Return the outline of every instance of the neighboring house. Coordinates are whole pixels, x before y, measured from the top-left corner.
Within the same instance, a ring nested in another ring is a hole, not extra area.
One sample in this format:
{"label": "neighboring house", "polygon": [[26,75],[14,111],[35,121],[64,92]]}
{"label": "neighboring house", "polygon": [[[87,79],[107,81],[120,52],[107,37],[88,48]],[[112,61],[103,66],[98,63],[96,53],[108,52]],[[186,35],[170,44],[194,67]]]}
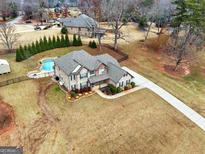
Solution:
{"label": "neighboring house", "polygon": [[59,81],[60,85],[62,85],[69,91],[78,89],[82,89],[88,87],[94,88],[98,88],[106,86],[109,84],[112,84],[117,87],[123,87],[127,85],[132,82],[133,76],[129,74],[129,73],[122,69],[116,59],[107,54],[106,54],[95,56],[90,55],[90,54],[83,50],[79,50],[81,51],[75,51],[67,54],[55,60],[54,70],[55,78]]}
{"label": "neighboring house", "polygon": [[0,60],[0,75],[4,74],[9,73],[11,72],[9,63],[5,60],[1,59]]}
{"label": "neighboring house", "polygon": [[84,14],[79,15],[81,16],[75,17],[71,17],[63,18],[58,20],[62,25],[63,26],[67,27],[69,33],[74,34],[80,35],[84,36],[93,37],[95,36],[95,32],[98,27],[98,23],[95,20],[88,16]]}

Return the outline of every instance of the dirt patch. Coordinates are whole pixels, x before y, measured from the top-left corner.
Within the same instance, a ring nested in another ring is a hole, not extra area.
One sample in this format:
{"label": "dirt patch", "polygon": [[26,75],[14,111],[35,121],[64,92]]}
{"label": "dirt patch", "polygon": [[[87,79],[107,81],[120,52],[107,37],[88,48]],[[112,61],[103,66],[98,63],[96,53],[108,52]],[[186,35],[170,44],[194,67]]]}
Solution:
{"label": "dirt patch", "polygon": [[2,101],[0,101],[0,135],[1,135],[6,132],[10,130],[14,127],[15,127],[15,118],[13,108],[9,105]]}
{"label": "dirt patch", "polygon": [[27,147],[25,148],[29,149],[30,152],[34,154],[35,152],[36,154],[38,150],[39,152],[40,146],[45,140],[46,138],[46,136],[49,132],[51,128],[51,124],[50,126],[49,121],[46,116],[42,116],[41,118],[36,120],[27,131],[27,133],[28,135],[24,137],[25,142],[30,143],[25,145],[27,145]]}
{"label": "dirt patch", "polygon": [[49,82],[45,79],[41,79],[43,80],[39,80],[39,91],[38,100],[38,104],[42,112],[46,117],[49,121],[49,122],[54,123],[58,121],[59,119],[53,115],[53,112],[49,107],[46,102],[46,101],[45,97],[48,89],[54,84],[53,82]]}
{"label": "dirt patch", "polygon": [[176,77],[178,77],[176,76],[182,77],[186,76],[190,74],[190,70],[188,66],[182,66],[178,68],[175,70],[175,66],[173,65],[164,65],[162,69],[164,72]]}

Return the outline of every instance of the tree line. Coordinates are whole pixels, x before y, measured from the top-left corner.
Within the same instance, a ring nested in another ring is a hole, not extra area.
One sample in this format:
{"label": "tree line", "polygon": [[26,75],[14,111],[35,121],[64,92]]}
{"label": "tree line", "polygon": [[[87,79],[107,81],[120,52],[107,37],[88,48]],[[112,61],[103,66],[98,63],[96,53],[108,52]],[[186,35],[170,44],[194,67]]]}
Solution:
{"label": "tree line", "polygon": [[33,42],[30,44],[23,46],[20,45],[20,47],[16,49],[16,61],[19,62],[29,58],[30,57],[36,54],[49,50],[57,48],[67,47],[74,46],[82,46],[82,41],[80,36],[76,36],[74,33],[73,38],[73,39],[71,42],[70,40],[68,36],[69,35],[63,35],[55,37],[54,35],[51,39],[51,37],[45,37],[45,36],[39,40],[38,40],[35,42]]}

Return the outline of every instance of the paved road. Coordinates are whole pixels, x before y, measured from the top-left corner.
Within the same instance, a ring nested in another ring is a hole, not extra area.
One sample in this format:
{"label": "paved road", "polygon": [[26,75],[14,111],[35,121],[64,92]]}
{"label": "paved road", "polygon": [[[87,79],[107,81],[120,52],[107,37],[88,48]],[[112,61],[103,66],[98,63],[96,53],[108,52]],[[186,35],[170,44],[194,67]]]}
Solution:
{"label": "paved road", "polygon": [[135,72],[126,67],[123,67],[123,69],[127,71],[135,77],[134,81],[139,85],[144,86],[144,87],[149,89],[155,93],[167,102],[174,107],[179,111],[184,114],[184,115],[198,126],[205,131],[205,118],[203,117],[199,114],[186,105],[181,101],[162,88],[155,84],[151,81],[147,79]]}
{"label": "paved road", "polygon": [[22,16],[18,16],[18,17],[8,22],[8,23],[13,25],[19,23],[19,21],[24,17]]}

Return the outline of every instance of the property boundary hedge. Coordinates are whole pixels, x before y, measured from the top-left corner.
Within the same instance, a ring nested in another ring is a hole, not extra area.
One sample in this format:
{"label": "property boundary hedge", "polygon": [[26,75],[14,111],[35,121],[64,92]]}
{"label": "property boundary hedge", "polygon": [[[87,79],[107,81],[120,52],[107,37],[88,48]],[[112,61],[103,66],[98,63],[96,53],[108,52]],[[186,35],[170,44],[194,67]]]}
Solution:
{"label": "property boundary hedge", "polygon": [[20,62],[36,54],[49,50],[57,48],[67,47],[74,46],[82,46],[81,36],[76,37],[75,33],[73,36],[73,40],[71,42],[69,39],[68,35],[61,35],[61,37],[57,36],[58,37],[53,36],[52,38],[50,37],[48,37],[48,38],[44,36],[42,40],[42,37],[38,42],[38,39],[35,43],[33,42],[30,44],[23,46],[25,47],[20,46],[20,47],[16,49],[16,61],[19,62]]}

